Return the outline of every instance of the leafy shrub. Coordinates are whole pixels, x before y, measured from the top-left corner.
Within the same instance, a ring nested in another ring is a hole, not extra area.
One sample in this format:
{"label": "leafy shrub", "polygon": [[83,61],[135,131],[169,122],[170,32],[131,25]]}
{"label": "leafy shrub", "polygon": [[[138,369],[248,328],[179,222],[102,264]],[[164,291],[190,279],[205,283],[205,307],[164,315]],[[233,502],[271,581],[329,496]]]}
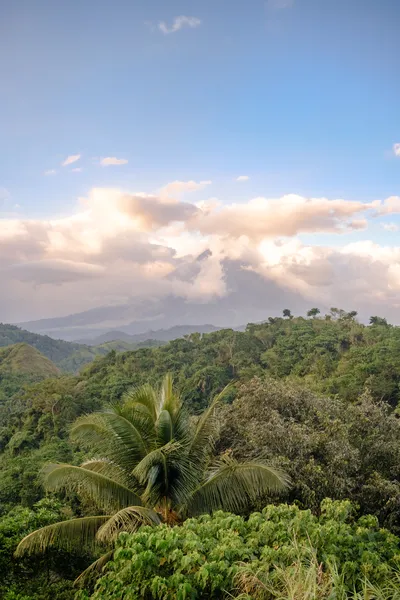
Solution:
{"label": "leafy shrub", "polygon": [[[267,578],[274,578],[279,570],[284,571],[300,560],[307,560],[312,551],[323,572],[333,564],[342,578],[344,590],[361,589],[366,578],[374,585],[383,584],[400,564],[399,538],[378,527],[377,519],[368,515],[355,520],[353,507],[349,501],[335,502],[324,500],[319,518],[293,505],[268,506],[261,512],[252,513],[248,519],[221,512],[188,520],[180,527],[171,528],[164,525],[155,528],[145,527],[135,534],[120,534],[113,561],[109,563],[103,576],[97,584],[91,600],[133,599],[140,598],[147,600],[219,599],[240,592],[239,580],[245,566],[250,567],[254,574],[261,570]],[[79,600],[90,597],[83,591],[78,594]]]}

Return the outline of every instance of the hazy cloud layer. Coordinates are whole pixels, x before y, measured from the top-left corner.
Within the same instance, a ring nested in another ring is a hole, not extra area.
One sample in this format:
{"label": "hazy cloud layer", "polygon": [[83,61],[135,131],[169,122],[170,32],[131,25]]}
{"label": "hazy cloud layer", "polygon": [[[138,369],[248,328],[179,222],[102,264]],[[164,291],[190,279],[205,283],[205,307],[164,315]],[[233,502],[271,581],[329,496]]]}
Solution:
{"label": "hazy cloud layer", "polygon": [[[158,195],[139,193],[130,194],[111,189],[93,189],[87,197],[81,199],[75,213],[65,218],[42,220],[11,218],[0,220],[0,273],[2,280],[0,306],[3,321],[15,321],[67,314],[103,305],[127,302],[136,297],[161,298],[170,295],[215,306],[215,300],[232,298],[233,293],[243,307],[251,309],[260,294],[267,315],[273,290],[274,298],[291,301],[293,311],[307,303],[323,307],[334,305],[395,316],[400,306],[400,247],[381,246],[368,238],[368,222],[375,222],[382,215],[400,213],[400,198],[394,197],[371,203],[290,195],[279,198],[255,198],[244,203],[220,204],[214,198],[193,203],[178,200],[172,196],[181,192],[205,190],[209,182],[178,182],[167,184]],[[321,234],[338,234],[335,246],[321,245]],[[359,241],[345,241],[348,233],[358,234]],[[389,231],[395,231],[395,224],[386,224]],[[307,244],[298,237],[307,233]],[[318,241],[312,242],[313,234],[319,234]],[[238,284],[246,282],[244,289]]]}

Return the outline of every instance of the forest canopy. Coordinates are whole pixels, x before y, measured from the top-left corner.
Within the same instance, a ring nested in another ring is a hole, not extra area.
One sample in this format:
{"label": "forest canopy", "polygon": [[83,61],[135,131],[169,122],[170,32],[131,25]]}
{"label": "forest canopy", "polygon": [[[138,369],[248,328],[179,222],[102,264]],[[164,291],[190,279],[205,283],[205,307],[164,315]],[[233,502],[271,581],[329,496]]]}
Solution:
{"label": "forest canopy", "polygon": [[[251,510],[257,514],[273,502],[283,502],[320,520],[325,500],[351,503],[349,526],[368,515],[368,523],[384,528],[393,536],[400,533],[400,329],[375,316],[368,325],[359,324],[355,313],[333,308],[327,316],[310,309],[308,318],[293,316],[289,309],[284,309],[282,318],[272,317],[260,324],[249,324],[245,331],[222,330],[203,335],[193,333],[162,346],[123,352],[112,351],[88,365],[75,375],[62,374],[25,349],[41,371],[19,369],[18,354],[5,354],[0,373],[0,555],[4,566],[0,575],[0,593],[8,600],[73,599],[72,580],[95,558],[90,549],[76,549],[68,555],[68,569],[64,551],[52,550],[46,561],[41,556],[13,559],[13,553],[18,543],[25,535],[39,527],[65,519],[95,515],[97,507],[80,499],[77,494],[45,494],[41,469],[49,463],[80,464],[88,458],[88,448],[69,439],[70,426],[77,418],[119,403],[128,390],[148,383],[157,387],[169,372],[189,414],[197,420],[210,402],[226,385],[231,384],[219,409],[220,436],[215,451],[220,455],[242,460],[262,459],[290,476],[292,486],[277,499],[267,493],[240,516],[245,522]],[[117,573],[123,566],[121,550],[123,544],[134,545],[135,534],[120,546],[107,580],[116,585]],[[231,585],[238,584],[237,561],[243,558],[232,558]],[[320,560],[319,549],[314,546],[307,549],[309,561]],[[172,577],[178,563],[171,559],[166,577]],[[306,558],[297,556],[299,573],[303,568]],[[338,554],[331,570],[343,564]],[[393,549],[399,541],[388,534]],[[227,517],[214,515],[215,523]],[[265,586],[267,573],[261,564]],[[284,561],[279,568],[285,570],[289,565]],[[386,557],[376,560],[386,565]]]}

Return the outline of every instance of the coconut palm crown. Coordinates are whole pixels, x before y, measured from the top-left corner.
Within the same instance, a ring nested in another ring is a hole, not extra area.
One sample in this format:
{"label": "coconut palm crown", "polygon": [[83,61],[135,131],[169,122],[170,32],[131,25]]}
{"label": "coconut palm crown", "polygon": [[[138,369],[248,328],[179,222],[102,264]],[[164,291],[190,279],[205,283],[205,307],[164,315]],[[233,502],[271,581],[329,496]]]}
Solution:
{"label": "coconut palm crown", "polygon": [[[99,515],[73,519],[47,526],[28,535],[20,543],[16,551],[17,556],[45,551],[49,546],[96,545],[111,548],[120,531],[135,532],[142,525],[177,524],[188,517],[221,509],[231,512],[241,512],[266,493],[282,491],[288,484],[287,476],[269,466],[262,460],[239,462],[228,454],[215,458],[214,447],[218,437],[218,424],[216,409],[225,391],[215,397],[207,409],[197,418],[191,417],[173,387],[171,377],[167,375],[158,391],[148,384],[127,392],[121,402],[102,411],[82,416],[71,426],[71,438],[90,448],[95,457],[79,466],[64,464],[50,464],[44,470],[44,482],[47,490],[73,492],[98,507]],[[100,568],[112,554],[111,550],[89,568]]]}

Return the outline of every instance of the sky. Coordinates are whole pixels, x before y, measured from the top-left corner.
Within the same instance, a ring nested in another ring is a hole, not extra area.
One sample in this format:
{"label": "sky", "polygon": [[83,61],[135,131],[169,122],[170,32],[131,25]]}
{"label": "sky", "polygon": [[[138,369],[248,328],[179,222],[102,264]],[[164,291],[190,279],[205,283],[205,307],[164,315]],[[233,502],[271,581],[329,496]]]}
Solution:
{"label": "sky", "polygon": [[[13,322],[66,315],[103,305],[124,303],[137,296],[175,294],[191,300],[207,302],[230,294],[225,274],[227,261],[258,275],[265,283],[267,313],[269,284],[294,293],[301,300],[385,315],[397,323],[400,303],[400,54],[398,50],[399,0],[83,0],[3,0],[0,4],[0,269],[1,281],[0,320]],[[179,273],[206,249],[211,253],[195,276],[182,278]]]}

